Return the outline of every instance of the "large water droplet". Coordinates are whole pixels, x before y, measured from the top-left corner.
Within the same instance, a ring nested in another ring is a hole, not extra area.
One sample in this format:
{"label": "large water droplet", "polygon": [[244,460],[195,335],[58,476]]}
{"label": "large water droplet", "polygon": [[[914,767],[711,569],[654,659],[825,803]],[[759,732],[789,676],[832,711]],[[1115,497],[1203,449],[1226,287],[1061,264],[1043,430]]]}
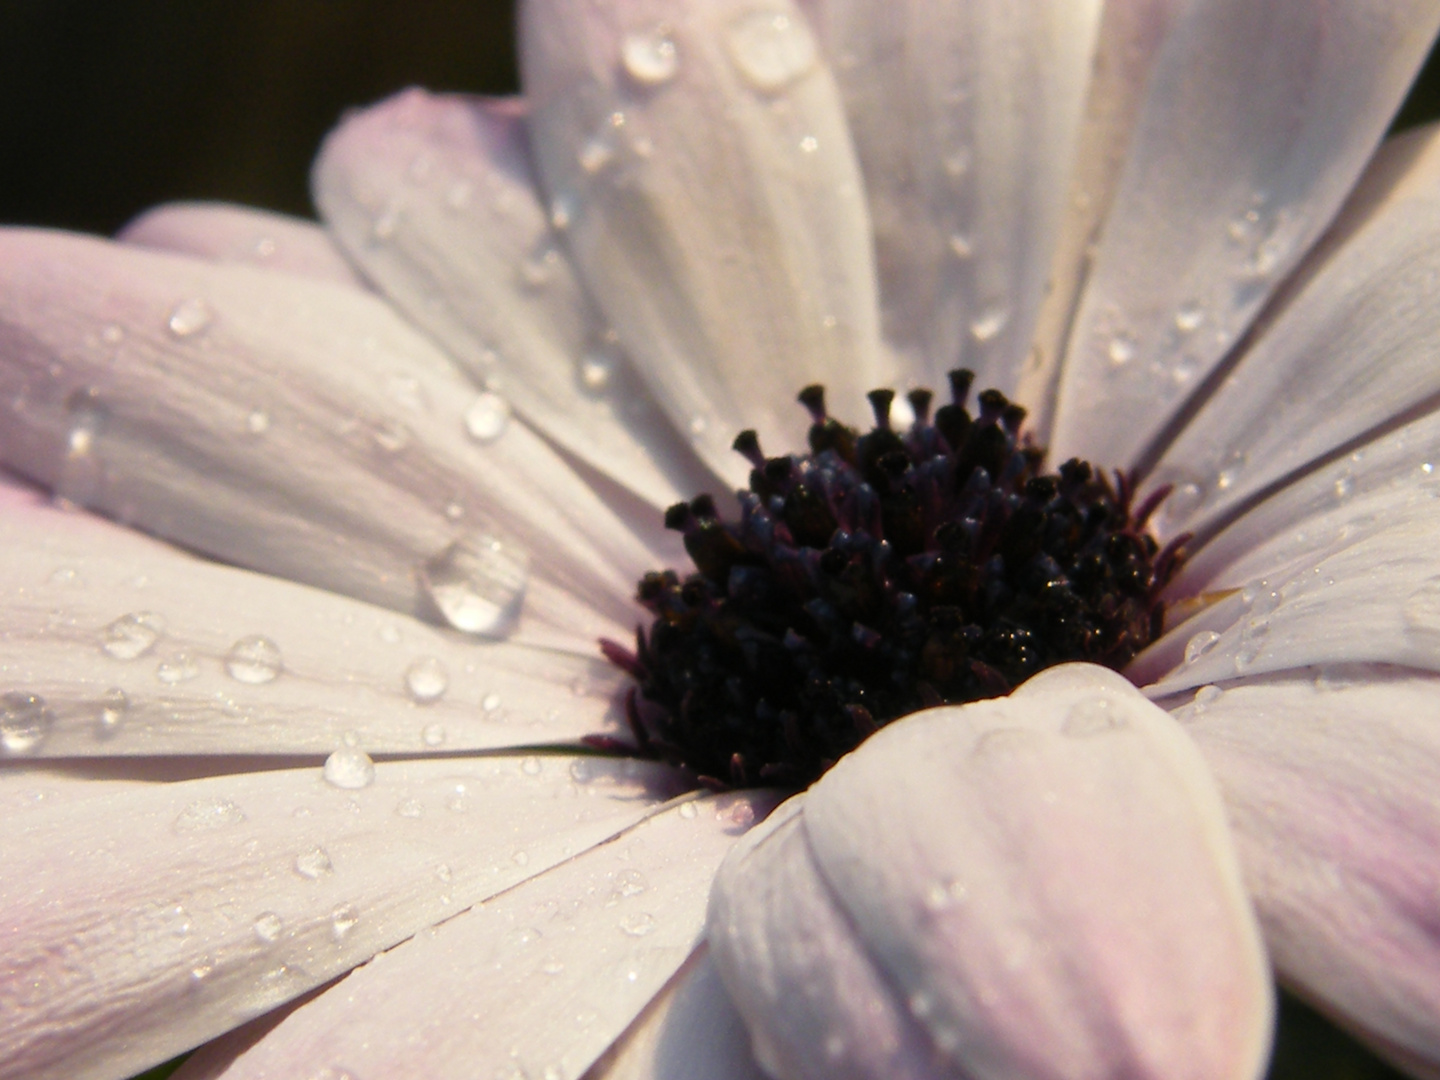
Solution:
{"label": "large water droplet", "polygon": [[777,92],[805,75],[815,67],[818,56],[817,44],[804,21],[780,12],[761,9],[742,14],[728,26],[727,43],[732,61],[743,78],[755,89],[765,93]]}
{"label": "large water droplet", "polygon": [[283,929],[283,921],[279,915],[273,912],[265,912],[258,916],[253,923],[254,932],[258,940],[265,945],[272,945],[278,940]]}
{"label": "large water droplet", "polygon": [[108,655],[121,660],[132,660],[150,651],[164,631],[164,621],[158,614],[151,612],[138,612],[124,615],[107,625],[101,633],[101,646]]}
{"label": "large water droplet", "polygon": [[1221,638],[1220,634],[1212,630],[1204,630],[1196,633],[1187,642],[1184,652],[1185,663],[1192,664],[1213,650]]}
{"label": "large water droplet", "polygon": [[227,673],[237,681],[248,684],[263,684],[274,680],[282,670],[283,665],[279,648],[272,640],[256,635],[243,638],[235,642],[226,659],[225,665]]}
{"label": "large water droplet", "polygon": [[193,298],[182,301],[172,311],[168,319],[167,326],[172,335],[178,338],[188,338],[201,332],[210,324],[213,316],[207,304],[201,299]]}
{"label": "large water droplet", "polygon": [[178,832],[211,831],[243,823],[247,817],[232,800],[215,797],[192,802],[183,809],[173,823],[173,829]]}
{"label": "large water droplet", "polygon": [[334,872],[333,864],[328,854],[323,848],[315,847],[297,856],[294,863],[294,868],[297,874],[310,880],[316,880]]}
{"label": "large water droplet", "polygon": [[508,402],[498,394],[488,391],[480,393],[464,414],[464,428],[472,439],[482,444],[493,442],[507,430],[511,415],[511,408]]}
{"label": "large water droplet", "polygon": [[529,555],[518,544],[487,534],[480,534],[453,544],[422,567],[420,575],[421,584],[440,614],[451,627],[467,633],[496,637],[504,636],[510,632],[519,616],[528,579]]}
{"label": "large water droplet", "polygon": [[621,46],[621,61],[627,74],[636,82],[645,86],[655,86],[666,82],[673,78],[678,70],[679,58],[677,48],[667,28],[660,26],[647,31],[628,34],[623,38]]}
{"label": "large water droplet", "polygon": [[24,755],[36,751],[54,727],[55,715],[43,698],[37,695],[19,692],[11,692],[0,695],[0,750],[5,755]]}
{"label": "large water droplet", "polygon": [[357,747],[345,746],[333,752],[325,761],[322,774],[325,781],[332,786],[348,790],[358,790],[369,786],[374,781],[375,769],[374,762],[367,753]]}

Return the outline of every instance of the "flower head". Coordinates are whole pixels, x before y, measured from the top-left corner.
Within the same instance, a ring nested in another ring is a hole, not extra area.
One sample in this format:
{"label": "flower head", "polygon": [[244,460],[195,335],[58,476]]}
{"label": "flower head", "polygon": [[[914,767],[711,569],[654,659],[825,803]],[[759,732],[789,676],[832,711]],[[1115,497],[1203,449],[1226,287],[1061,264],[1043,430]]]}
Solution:
{"label": "flower head", "polygon": [[[313,182],[327,230],[232,207],[160,207],[111,241],[19,229],[0,234],[0,462],[17,477],[4,488],[0,801],[12,826],[0,888],[0,1062],[7,1074],[119,1078],[204,1042],[182,1075],[778,1076],[1253,1076],[1264,1061],[1274,972],[1418,1071],[1440,1063],[1435,697],[1440,598],[1433,548],[1440,143],[1425,131],[1372,151],[1440,20],[1434,3],[871,3],[864,0],[530,0],[522,8],[523,103],[406,93],[347,119],[321,150]],[[695,712],[728,723],[728,694],[803,766],[728,743],[692,770],[585,747],[670,748]],[[704,611],[735,661],[657,631],[632,655],[636,583],[664,626]],[[815,735],[867,721],[893,721],[757,829],[782,796],[845,753]],[[996,390],[970,419],[934,411],[926,387],[968,391],[962,369]],[[820,604],[755,601],[784,574],[824,583]],[[797,390],[812,414],[811,457],[794,457]],[[865,444],[845,432],[870,392],[878,429]],[[794,668],[747,683],[772,645]],[[695,770],[743,789],[697,794]]]}

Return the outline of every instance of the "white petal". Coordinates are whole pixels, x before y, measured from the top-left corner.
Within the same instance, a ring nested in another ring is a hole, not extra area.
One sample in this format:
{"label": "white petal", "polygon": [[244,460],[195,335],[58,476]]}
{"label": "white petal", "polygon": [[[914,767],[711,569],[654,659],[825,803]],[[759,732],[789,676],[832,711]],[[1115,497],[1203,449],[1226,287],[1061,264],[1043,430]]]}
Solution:
{"label": "white petal", "polygon": [[[1416,456],[1440,445],[1440,418],[1428,418],[1357,454],[1310,476],[1239,521],[1217,540],[1217,559],[1210,563],[1204,550],[1194,575],[1183,573],[1174,588],[1194,596],[1202,588],[1220,601],[1171,631],[1133,662],[1127,673],[1156,697],[1199,685],[1308,665],[1357,662],[1397,663],[1430,670],[1440,669],[1440,557],[1433,542],[1440,520],[1439,486]],[[1356,471],[1366,478],[1360,491],[1353,491]],[[1373,451],[1375,470],[1366,469]]]}
{"label": "white petal", "polygon": [[328,138],[314,169],[316,200],[340,243],[364,270],[418,324],[432,333],[480,384],[502,389],[518,410],[560,445],[661,508],[717,485],[645,391],[616,342],[609,339],[554,237],[532,175],[524,119],[518,103],[456,96],[437,97],[415,88],[348,118]]}
{"label": "white petal", "polygon": [[72,499],[219,558],[412,613],[443,613],[459,628],[501,634],[518,604],[521,638],[588,649],[596,634],[623,635],[633,623],[632,584],[654,557],[553,451],[516,420],[498,395],[481,400],[438,351],[375,297],[357,290],[234,266],[223,266],[60,234],[12,231],[0,236],[0,392],[10,409],[0,434],[0,454],[8,465]]}
{"label": "white petal", "polygon": [[587,284],[673,421],[716,470],[739,481],[748,470],[729,445],[738,430],[754,427],[773,454],[796,443],[805,421],[794,395],[806,383],[825,383],[836,414],[847,419],[864,416],[862,393],[886,382],[880,358],[873,264],[863,188],[836,89],[806,21],[789,0],[757,8],[747,0],[633,0],[603,8],[582,0],[532,0],[520,6],[522,68],[537,163],[552,209]]}
{"label": "white petal", "polygon": [[1339,223],[1341,235],[1330,240],[1266,320],[1258,340],[1180,434],[1155,471],[1154,482],[1177,484],[1175,505],[1161,509],[1166,532],[1206,531],[1250,498],[1287,475],[1395,417],[1425,406],[1440,389],[1440,369],[1431,359],[1440,343],[1440,306],[1436,302],[1440,265],[1440,132],[1426,128],[1386,145]]}
{"label": "white petal", "polygon": [[689,801],[650,818],[612,842],[589,851],[382,956],[291,1017],[224,1074],[227,1080],[281,1076],[309,1076],[327,1067],[366,1076],[484,1077],[499,1076],[581,1076],[658,993],[695,947],[702,931],[705,900],[714,870],[736,837],[774,803],[764,793]]}
{"label": "white petal", "polygon": [[122,1078],[212,1037],[316,986],[434,923],[545,871],[628,827],[649,813],[675,774],[636,763],[565,757],[511,758],[377,764],[370,784],[349,791],[323,781],[320,769],[221,777],[106,796],[29,817],[25,834],[10,839],[0,901],[5,968],[0,973],[0,1072],[32,1078]]}
{"label": "white petal", "polygon": [[364,284],[324,231],[314,223],[255,208],[222,203],[184,202],[157,205],[126,224],[117,235],[119,241],[155,250],[186,254],[221,263],[239,263],[357,287]]}
{"label": "white petal", "polygon": [[817,864],[870,956],[943,1053],[952,1054],[971,1078],[1034,1076],[1254,1077],[1267,1051],[1271,1010],[1268,970],[1226,828],[1223,808],[1202,759],[1183,731],[1114,672],[1069,664],[1038,675],[1008,698],[924,712],[885,728],[825,776],[806,797],[802,820]]}
{"label": "white petal", "polygon": [[816,864],[801,818],[802,797],[783,806],[766,824],[739,844],[721,867],[711,897],[708,932],[718,968],[748,1026],[755,1056],[770,1075],[792,1080],[849,1080],[868,1077],[922,1080],[956,1073],[935,1049],[920,1022],[910,1015],[867,953]]}
{"label": "white petal", "polygon": [[885,336],[905,353],[920,384],[943,388],[946,371],[958,365],[976,370],[980,385],[1014,393],[1035,327],[1067,188],[1100,11],[1098,0],[992,0],[960,4],[915,0],[878,4],[862,0],[817,0],[809,5],[842,93],[865,179],[876,242]]}
{"label": "white petal", "polygon": [[730,1000],[706,945],[702,944],[615,1046],[586,1075],[594,1080],[730,1080],[767,1080],[749,1052],[749,1042],[743,1022]]}
{"label": "white petal", "polygon": [[1238,686],[1219,695],[1208,694],[1179,714],[1213,768],[1223,791],[1246,879],[1280,977],[1366,1033],[1388,1054],[1420,1067],[1416,1075],[1433,1075],[1440,1066],[1440,809],[1440,678],[1355,668],[1312,680],[1309,674]]}
{"label": "white petal", "polygon": [[1194,4],[1175,21],[1155,66],[1120,187],[1104,227],[1066,361],[1053,444],[1061,458],[1076,454],[1117,467],[1133,464],[1183,401],[1236,341],[1274,288],[1326,226],[1373,150],[1440,24],[1440,7],[1431,0],[1314,3],[1310,0],[1284,0],[1263,4],[1231,1]]}
{"label": "white petal", "polygon": [[[0,664],[9,698],[0,698],[0,757],[203,754],[329,754],[348,734],[371,753],[427,753],[570,741],[612,728],[625,679],[593,650],[589,656],[461,637],[397,613],[308,587],[204,561],[89,514],[58,510],[31,493],[0,486]],[[24,703],[31,694],[43,700],[38,708]]]}

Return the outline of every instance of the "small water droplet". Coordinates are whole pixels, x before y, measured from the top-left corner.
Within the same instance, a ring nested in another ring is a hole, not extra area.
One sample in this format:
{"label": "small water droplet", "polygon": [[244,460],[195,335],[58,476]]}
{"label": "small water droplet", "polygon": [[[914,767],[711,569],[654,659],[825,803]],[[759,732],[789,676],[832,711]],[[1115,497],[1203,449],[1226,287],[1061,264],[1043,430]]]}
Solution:
{"label": "small water droplet", "polygon": [[6,756],[30,754],[38,749],[55,725],[55,715],[43,698],[37,695],[19,692],[8,692],[0,696],[0,750]]}
{"label": "small water droplet", "polygon": [[732,61],[743,78],[755,89],[767,94],[776,93],[807,74],[815,67],[818,56],[817,45],[804,20],[792,18],[786,13],[763,10],[746,12],[729,24],[726,41]]}
{"label": "small water droplet", "polygon": [[264,435],[270,428],[270,418],[266,412],[256,408],[247,415],[246,426],[248,432],[254,435]]}
{"label": "small water droplet", "polygon": [[387,644],[398,644],[401,640],[401,634],[399,628],[393,624],[386,624],[379,629],[378,635],[383,642]]}
{"label": "small water droplet", "polygon": [[96,733],[99,737],[106,738],[112,737],[118,733],[124,724],[130,708],[130,702],[127,695],[120,688],[111,688],[100,698],[96,725]]}
{"label": "small water droplet", "polygon": [[420,576],[422,586],[441,615],[452,628],[468,633],[501,638],[511,631],[520,613],[529,572],[529,555],[517,543],[482,533],[455,543],[423,566]]}
{"label": "small water droplet", "polygon": [[456,813],[467,813],[469,808],[468,789],[463,783],[456,783],[452,788],[445,804],[447,809]]}
{"label": "small water droplet", "polygon": [[973,241],[962,233],[955,233],[950,235],[948,243],[950,251],[958,260],[969,260],[974,254]]}
{"label": "small water droplet", "polygon": [[579,369],[579,377],[582,388],[591,395],[599,395],[608,388],[613,373],[614,359],[599,351],[588,353],[582,358]]}
{"label": "small water droplet", "polygon": [[1107,354],[1110,364],[1115,367],[1119,367],[1128,363],[1134,358],[1136,351],[1136,346],[1133,339],[1125,335],[1117,335],[1110,340],[1107,349]]}
{"label": "small water droplet", "polygon": [[521,769],[524,774],[528,776],[539,776],[542,770],[542,766],[538,757],[531,755],[525,757],[521,763]]}
{"label": "small water droplet", "polygon": [[923,1019],[930,1016],[934,1010],[935,1006],[932,996],[922,991],[911,994],[907,1000],[907,1006],[911,1014],[918,1019]]}
{"label": "small water droplet", "polygon": [[195,801],[186,806],[175,819],[172,826],[176,832],[210,831],[240,824],[247,820],[246,815],[232,800],[215,797]]}
{"label": "small water droplet", "polygon": [[1008,312],[1003,309],[991,309],[983,313],[971,322],[969,329],[972,337],[975,341],[982,343],[990,341],[1000,334],[1008,320]]}
{"label": "small water droplet", "polygon": [[177,338],[187,338],[202,332],[212,321],[212,312],[205,302],[197,298],[183,300],[172,310],[167,323],[169,331]]}
{"label": "small water droplet", "polygon": [[195,679],[201,674],[199,665],[193,655],[185,651],[179,651],[160,661],[156,668],[156,678],[167,685],[173,685]]}
{"label": "small water droplet", "polygon": [[565,969],[564,963],[558,959],[552,957],[542,963],[539,970],[544,974],[553,976],[562,973]]}
{"label": "small water droplet", "polygon": [[690,434],[694,437],[698,437],[704,434],[708,428],[708,422],[704,416],[696,415],[691,417],[688,426]]}
{"label": "small water droplet", "polygon": [[1342,501],[1350,495],[1353,489],[1354,483],[1353,478],[1349,477],[1340,477],[1335,480],[1333,486],[1333,492],[1336,499]]}
{"label": "small water droplet", "polygon": [[472,440],[484,444],[493,442],[506,432],[511,416],[511,408],[507,400],[495,393],[487,391],[480,393],[464,414],[464,428]]}
{"label": "small water droplet", "polygon": [[517,865],[522,867],[528,865],[529,861],[529,857],[528,853],[522,850],[516,850],[512,855],[512,861]]}
{"label": "small water droplet", "polygon": [[614,892],[618,898],[630,898],[646,891],[648,884],[644,876],[640,871],[633,869],[626,869],[615,876],[616,886]]}
{"label": "small water droplet", "polygon": [[1221,635],[1213,630],[1204,630],[1196,633],[1187,642],[1184,652],[1184,660],[1186,664],[1192,664],[1212,651],[1221,639]]}
{"label": "small water droplet", "polygon": [[1227,490],[1232,487],[1238,477],[1238,471],[1234,468],[1228,468],[1220,471],[1217,476],[1215,485],[1218,490]]}
{"label": "small water droplet", "polygon": [[646,31],[626,34],[621,42],[621,62],[628,76],[641,86],[656,86],[671,80],[678,71],[679,57],[676,45],[667,27],[661,25]]}
{"label": "small water droplet", "polygon": [[1202,325],[1204,318],[1203,308],[1196,304],[1186,304],[1179,308],[1175,315],[1174,321],[1176,329],[1182,333],[1192,333]]}
{"label": "small water droplet", "polygon": [[101,633],[101,646],[108,655],[121,660],[132,660],[148,652],[155,644],[164,631],[164,621],[159,615],[152,612],[137,612],[124,615],[107,625]]}
{"label": "small water droplet", "polygon": [[273,641],[262,636],[255,635],[239,639],[232,647],[225,661],[226,672],[234,679],[245,684],[263,684],[273,681],[281,672],[283,665],[279,648]]}
{"label": "small water droplet", "polygon": [[443,883],[450,883],[453,879],[453,872],[451,867],[445,863],[440,863],[436,869],[436,878]]}
{"label": "small water droplet", "polygon": [[615,151],[608,137],[601,135],[593,136],[584,143],[577,155],[577,159],[583,171],[593,175],[598,173],[613,160]]}
{"label": "small water droplet", "polygon": [[522,283],[530,289],[539,289],[548,284],[558,270],[561,262],[559,252],[552,247],[547,246],[522,260],[519,266],[519,272]]}
{"label": "small water droplet", "polygon": [[372,429],[371,436],[378,447],[387,454],[396,454],[402,451],[409,445],[411,438],[410,430],[403,424],[393,419],[385,419]]}
{"label": "small water droplet", "polygon": [[801,152],[809,154],[817,152],[819,146],[818,139],[812,135],[805,135],[799,142],[798,147]]}
{"label": "small water droplet", "polygon": [[561,196],[552,201],[550,208],[549,218],[552,228],[558,232],[563,232],[568,229],[574,220],[575,208],[573,198]]}
{"label": "small water droplet", "polygon": [[344,939],[359,921],[358,911],[353,905],[347,904],[334,909],[330,917],[331,933],[332,939],[338,943]]}
{"label": "small water droplet", "polygon": [[351,790],[363,789],[373,783],[375,775],[375,766],[369,755],[359,748],[346,746],[336,750],[325,761],[322,774],[325,782],[336,788]]}
{"label": "small water droplet", "polygon": [[978,736],[971,751],[972,756],[980,759],[999,758],[1015,755],[1023,755],[1032,752],[1039,736],[1034,732],[1023,728],[998,727],[986,731]]}
{"label": "small water droplet", "polygon": [[1128,722],[1108,699],[1096,697],[1077,702],[1068,711],[1062,723],[1062,733],[1074,737],[1087,737],[1121,731],[1128,727]]}
{"label": "small water droplet", "polygon": [[690,801],[681,805],[679,809],[679,816],[687,820],[695,820],[698,816],[698,811],[695,801]]}
{"label": "small water droplet", "polygon": [[481,704],[483,710],[487,713],[492,713],[498,710],[502,702],[500,696],[494,693],[489,693],[482,699]]}
{"label": "small water droplet", "polygon": [[578,758],[571,762],[568,770],[572,779],[580,784],[589,782],[593,774],[592,766],[588,759]]}
{"label": "small water droplet", "polygon": [[653,914],[646,912],[638,912],[626,916],[619,921],[619,927],[624,934],[634,937],[647,936],[657,927],[657,919]]}
{"label": "small water droplet", "polygon": [[324,848],[316,847],[297,856],[294,863],[294,868],[297,874],[307,879],[314,880],[333,873],[333,863]]}
{"label": "small water droplet", "polygon": [[405,799],[397,803],[395,810],[397,816],[410,819],[417,819],[424,815],[423,805],[416,799]]}
{"label": "small water droplet", "polygon": [[[414,661],[407,669],[405,675],[405,686],[412,700],[418,703],[425,704],[438,700],[448,689],[448,674],[442,663],[435,657],[423,657]],[[443,742],[443,729],[441,729],[441,737]]]}
{"label": "small water droplet", "polygon": [[1207,684],[1196,691],[1193,701],[1196,711],[1201,711],[1221,698],[1224,692],[1220,687],[1212,684]]}
{"label": "small water droplet", "polygon": [[253,929],[256,937],[263,945],[272,945],[278,940],[283,929],[283,921],[279,915],[273,912],[264,912],[254,920]]}

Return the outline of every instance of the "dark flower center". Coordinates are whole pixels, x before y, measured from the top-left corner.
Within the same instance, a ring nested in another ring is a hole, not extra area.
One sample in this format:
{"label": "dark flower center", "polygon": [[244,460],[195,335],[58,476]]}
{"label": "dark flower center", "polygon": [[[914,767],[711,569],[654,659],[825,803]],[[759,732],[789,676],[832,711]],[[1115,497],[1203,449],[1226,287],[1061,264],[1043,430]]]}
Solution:
{"label": "dark flower center", "polygon": [[605,655],[636,678],[627,709],[638,752],[686,767],[710,786],[807,785],[877,728],[917,709],[999,696],[1045,667],[1080,659],[1119,669],[1159,633],[1163,612],[1159,594],[1180,564],[1182,538],[1161,549],[1145,526],[1167,491],[1162,489],[1136,507],[1129,477],[1116,472],[1113,481],[1078,458],[1042,473],[1044,454],[1022,431],[1025,410],[994,389],[979,394],[976,415],[966,408],[973,374],[959,369],[949,375],[953,400],[931,414],[932,392],[918,388],[907,395],[916,419],[904,433],[891,426],[892,390],[870,392],[876,426],[864,435],[827,415],[822,386],[807,387],[798,397],[812,416],[808,454],[765,457],[754,431],[741,432],[733,444],[753,465],[738,522],[721,520],[709,495],[670,507],[665,525],[681,532],[696,571],[683,577],[671,570],[648,573],[639,584],[638,599],[655,617],[648,631],[640,627],[634,651],[603,641]]}

